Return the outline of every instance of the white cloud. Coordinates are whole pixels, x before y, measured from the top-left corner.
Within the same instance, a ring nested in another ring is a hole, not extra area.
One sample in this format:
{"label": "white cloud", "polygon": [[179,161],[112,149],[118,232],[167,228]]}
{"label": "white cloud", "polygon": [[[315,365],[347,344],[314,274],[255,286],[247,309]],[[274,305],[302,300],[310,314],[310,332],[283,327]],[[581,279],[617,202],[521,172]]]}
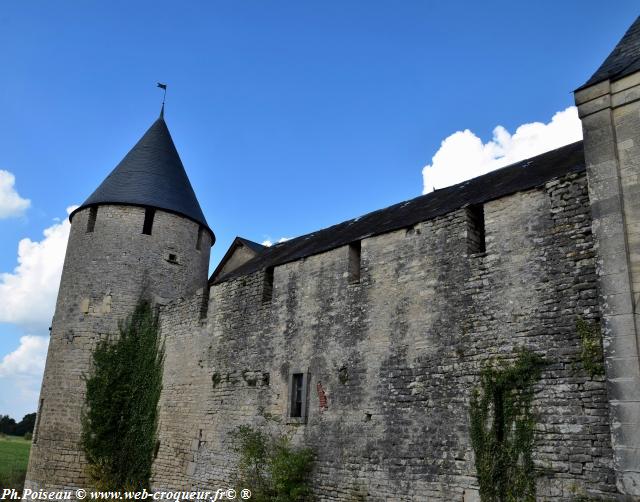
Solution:
{"label": "white cloud", "polygon": [[[66,249],[70,226],[67,218],[61,221],[56,218],[54,224],[44,230],[42,241],[33,241],[28,238],[22,239],[18,245],[17,265],[11,273],[0,273],[0,322],[18,325],[25,333],[34,332],[48,334],[48,330],[54,310]],[[0,362],[0,414],[8,413],[18,421],[24,414],[36,411],[38,395],[43,374],[49,340],[48,336],[35,336],[30,334],[21,337],[19,346],[15,350],[4,356]],[[67,208],[68,214],[78,206]]]}
{"label": "white cloud", "polygon": [[30,207],[30,200],[22,198],[17,192],[15,188],[15,177],[11,172],[4,170],[0,170],[0,219],[2,219],[21,215],[26,209]]}
{"label": "white cloud", "polygon": [[[66,219],[55,224],[44,230],[44,238],[40,241],[33,241],[27,237],[19,242],[17,259],[18,263],[12,273],[0,273],[0,321],[19,325],[28,329],[44,330],[49,326],[54,310],[64,259],[70,227],[70,222]],[[68,214],[76,207],[67,208]]]}
{"label": "white cloud", "polygon": [[0,393],[0,414],[8,414],[18,421],[26,414],[36,411],[38,397],[44,369],[49,341],[47,337],[27,335],[20,338],[20,344],[16,350],[4,356],[0,364],[0,385],[3,389]]}
{"label": "white cloud", "polygon": [[[268,239],[266,239],[261,243],[263,246],[270,247],[274,244],[272,240]],[[291,239],[292,238],[285,237],[281,237],[283,238],[278,239],[277,243],[282,243],[287,241]]]}
{"label": "white cloud", "polygon": [[423,193],[431,192],[434,188],[443,188],[486,173],[519,161],[582,139],[582,130],[576,107],[572,106],[564,110],[557,112],[547,124],[536,122],[520,125],[512,135],[502,126],[498,125],[493,131],[493,139],[485,143],[469,129],[456,132],[442,141],[440,148],[433,157],[431,163],[423,168]]}
{"label": "white cloud", "polygon": [[33,376],[40,377],[44,369],[49,339],[41,336],[26,335],[21,337],[19,347],[14,351],[4,356],[0,364],[0,378],[26,376]]}

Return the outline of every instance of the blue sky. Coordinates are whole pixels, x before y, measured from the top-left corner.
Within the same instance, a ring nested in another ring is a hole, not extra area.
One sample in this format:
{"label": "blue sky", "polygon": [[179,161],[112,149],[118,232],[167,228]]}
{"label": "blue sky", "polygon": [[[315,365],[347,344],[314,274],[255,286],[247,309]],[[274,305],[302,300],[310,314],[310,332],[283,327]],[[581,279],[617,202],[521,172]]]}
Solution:
{"label": "blue sky", "polygon": [[[82,203],[157,117],[162,95],[155,82],[168,82],[166,120],[206,216],[218,239],[211,255],[213,268],[237,234],[259,242],[302,234],[423,193],[423,169],[452,134],[468,129],[478,144],[490,143],[499,124],[512,134],[522,124],[551,122],[553,115],[573,105],[572,90],[584,82],[600,64],[638,14],[636,1],[619,1],[606,10],[597,1],[483,2],[377,1],[194,1],[188,2],[4,1],[0,13],[0,168],[16,177],[12,189],[30,205],[1,220],[0,274],[0,301],[6,300],[4,315],[0,307],[0,388],[0,412],[19,417],[35,407],[46,338],[21,340],[24,336],[45,337],[57,285],[49,262],[61,257],[64,228],[53,219],[65,219],[67,206]],[[11,287],[35,287],[32,280],[17,285],[18,243],[24,238],[22,261],[39,260],[30,273],[46,278],[43,296],[25,295],[38,305],[21,303]],[[47,228],[59,239],[55,252],[39,245]],[[22,371],[30,384],[15,385]],[[479,175],[468,166],[458,176]],[[454,172],[457,166],[443,165],[441,171]]]}

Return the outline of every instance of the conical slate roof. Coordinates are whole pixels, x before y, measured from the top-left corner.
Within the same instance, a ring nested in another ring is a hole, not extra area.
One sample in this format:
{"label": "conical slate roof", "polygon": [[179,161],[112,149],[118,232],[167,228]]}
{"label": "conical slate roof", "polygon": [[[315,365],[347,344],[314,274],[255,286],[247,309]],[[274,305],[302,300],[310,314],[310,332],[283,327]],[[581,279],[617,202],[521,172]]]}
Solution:
{"label": "conical slate roof", "polygon": [[162,115],[151,126],[137,143],[86,201],[69,215],[71,220],[77,211],[90,206],[106,204],[120,204],[153,207],[182,215],[202,225],[213,234],[207,223]]}

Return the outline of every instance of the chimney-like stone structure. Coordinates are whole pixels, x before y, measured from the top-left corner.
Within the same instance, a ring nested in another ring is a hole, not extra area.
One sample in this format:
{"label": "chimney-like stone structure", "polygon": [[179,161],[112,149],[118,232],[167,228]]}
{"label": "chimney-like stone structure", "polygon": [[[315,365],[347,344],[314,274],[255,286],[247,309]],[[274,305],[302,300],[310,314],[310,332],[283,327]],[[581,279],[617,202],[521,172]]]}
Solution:
{"label": "chimney-like stone structure", "polygon": [[583,126],[585,155],[593,222],[592,227],[597,249],[597,265],[599,280],[607,386],[610,405],[611,432],[617,485],[620,492],[630,496],[640,496],[640,298],[640,18],[638,18],[602,65],[585,85],[575,91],[575,100]]}

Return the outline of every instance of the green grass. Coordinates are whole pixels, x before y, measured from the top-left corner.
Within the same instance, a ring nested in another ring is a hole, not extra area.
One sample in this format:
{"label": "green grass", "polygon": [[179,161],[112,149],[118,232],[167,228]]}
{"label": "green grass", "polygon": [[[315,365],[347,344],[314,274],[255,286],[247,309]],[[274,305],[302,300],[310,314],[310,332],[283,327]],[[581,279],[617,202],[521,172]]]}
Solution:
{"label": "green grass", "polygon": [[0,489],[9,488],[16,488],[21,490],[23,486],[26,473],[31,443],[32,442],[21,437],[11,436],[0,436]]}

